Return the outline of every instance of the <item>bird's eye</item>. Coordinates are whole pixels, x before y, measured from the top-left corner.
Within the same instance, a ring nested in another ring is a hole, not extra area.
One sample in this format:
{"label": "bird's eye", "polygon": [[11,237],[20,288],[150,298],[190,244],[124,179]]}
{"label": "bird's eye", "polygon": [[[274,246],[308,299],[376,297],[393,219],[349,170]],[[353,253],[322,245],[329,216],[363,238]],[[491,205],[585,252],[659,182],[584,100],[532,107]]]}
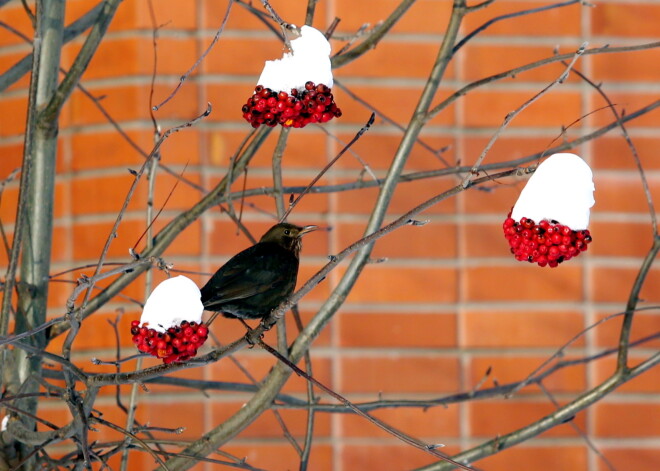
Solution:
{"label": "bird's eye", "polygon": [[284,232],[284,234],[288,236],[289,234],[290,236],[290,230],[286,229]]}

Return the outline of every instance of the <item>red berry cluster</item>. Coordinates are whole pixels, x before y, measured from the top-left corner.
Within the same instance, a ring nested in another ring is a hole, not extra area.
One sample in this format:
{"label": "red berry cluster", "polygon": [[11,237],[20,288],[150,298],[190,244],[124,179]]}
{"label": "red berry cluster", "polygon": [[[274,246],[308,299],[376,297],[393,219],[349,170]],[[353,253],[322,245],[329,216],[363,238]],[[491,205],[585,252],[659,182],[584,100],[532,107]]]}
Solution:
{"label": "red berry cluster", "polygon": [[542,267],[546,266],[555,267],[559,264],[572,258],[587,250],[587,246],[593,240],[588,230],[575,231],[569,227],[553,221],[542,220],[538,225],[531,219],[523,217],[519,223],[513,220],[510,213],[503,225],[504,234],[509,243],[512,252],[517,260],[535,263]]}
{"label": "red berry cluster", "polygon": [[303,91],[293,88],[289,94],[283,91],[278,93],[261,85],[257,85],[253,94],[242,107],[243,117],[256,129],[262,124],[273,127],[279,124],[285,127],[301,128],[310,123],[324,123],[335,117],[340,117],[342,113],[335,103],[330,88],[323,84],[315,85],[313,81],[308,81]]}
{"label": "red berry cluster", "polygon": [[163,360],[166,364],[178,361],[183,361],[195,356],[199,347],[204,344],[208,336],[208,327],[203,324],[198,324],[194,322],[183,321],[180,326],[170,327],[165,333],[159,332],[149,327],[146,323],[141,326],[138,320],[134,320],[131,324],[131,329],[132,339],[140,352],[147,353]]}

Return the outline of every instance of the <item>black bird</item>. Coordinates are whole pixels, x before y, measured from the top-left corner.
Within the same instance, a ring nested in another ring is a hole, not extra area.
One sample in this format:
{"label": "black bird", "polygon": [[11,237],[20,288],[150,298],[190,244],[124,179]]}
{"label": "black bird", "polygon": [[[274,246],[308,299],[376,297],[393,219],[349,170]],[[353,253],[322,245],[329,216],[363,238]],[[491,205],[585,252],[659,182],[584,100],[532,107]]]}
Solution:
{"label": "black bird", "polygon": [[270,228],[262,237],[258,243],[234,256],[214,274],[201,290],[201,300],[206,310],[224,313],[224,317],[247,319],[264,318],[282,302],[290,296],[295,288],[299,266],[299,255],[301,248],[301,236],[318,228],[312,225],[301,227],[286,223],[280,223]]}

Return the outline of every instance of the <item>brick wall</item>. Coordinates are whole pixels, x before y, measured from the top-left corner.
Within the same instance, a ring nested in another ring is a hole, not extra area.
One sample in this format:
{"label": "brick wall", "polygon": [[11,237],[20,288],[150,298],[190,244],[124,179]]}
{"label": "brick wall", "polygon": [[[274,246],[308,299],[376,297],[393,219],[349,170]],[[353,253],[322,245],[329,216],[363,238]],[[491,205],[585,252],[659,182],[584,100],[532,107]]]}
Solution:
{"label": "brick wall", "polygon": [[[523,379],[576,333],[608,315],[623,310],[636,272],[652,241],[649,213],[636,165],[620,132],[616,130],[574,149],[595,169],[596,205],[592,214],[593,243],[587,253],[555,270],[514,262],[499,227],[522,186],[508,180],[446,200],[423,214],[427,226],[402,228],[377,242],[372,257],[388,261],[368,266],[334,319],[312,346],[314,377],[356,402],[384,399],[425,399]],[[163,129],[190,119],[212,103],[214,113],[193,128],[173,135],[162,147],[162,163],[207,190],[226,173],[229,159],[249,129],[238,111],[254,85],[264,60],[277,57],[283,49],[270,32],[240,5],[234,6],[222,38],[176,96],[154,115]],[[53,274],[96,262],[133,178],[126,169],[140,167],[144,157],[119,134],[92,101],[77,89],[62,113],[56,185]],[[634,45],[659,40],[660,4],[654,1],[598,0],[593,8],[577,4],[500,22],[482,32],[456,55],[438,92],[435,104],[468,82],[561,52],[572,52],[585,40],[593,47]],[[601,452],[617,470],[656,471],[660,465],[660,369],[655,368],[566,423],[522,445],[477,463],[484,470],[596,471],[609,469],[597,453]],[[399,125],[407,124],[435,57],[450,14],[451,1],[418,0],[377,48],[335,72],[337,81]],[[82,83],[141,150],[148,153],[153,143],[149,101],[153,59],[152,24],[147,1],[124,0]],[[430,121],[420,137],[449,163],[472,164],[507,114],[559,76],[565,66],[555,63],[480,88],[454,103]],[[445,444],[448,454],[509,432],[549,413],[555,408],[540,388],[530,386],[511,399],[499,398],[428,409],[402,408],[377,411],[375,415],[426,441]],[[575,74],[514,119],[487,156],[486,163],[503,162],[547,149],[563,127],[588,114],[566,132],[572,139],[613,121],[603,99]],[[310,470],[407,470],[433,461],[431,457],[400,442],[353,415],[318,413]],[[153,0],[158,31],[155,103],[163,100],[209,44],[221,22],[228,2]],[[306,197],[289,219],[333,228],[307,236],[300,279],[306,280],[333,255],[361,236],[378,191],[372,189]],[[206,396],[189,389],[153,385],[139,393],[138,419],[159,427],[187,427],[179,438],[194,439],[237,410],[251,396],[232,392],[209,391]],[[630,113],[657,100],[660,93],[660,49],[582,57],[576,67],[602,86],[617,107]],[[215,208],[185,230],[162,256],[178,269],[209,273],[250,242]],[[75,361],[91,370],[90,357],[114,358],[115,339],[107,323],[121,311],[120,328],[123,354],[133,353],[127,326],[140,312],[131,299],[145,298],[144,275],[85,324],[75,344]],[[297,456],[269,411],[225,448],[253,465],[273,470],[297,469]],[[285,185],[305,185],[340,148],[336,140],[315,127],[292,131],[283,159]],[[0,95],[0,179],[21,165],[27,75]],[[399,2],[389,0],[325,0],[318,3],[314,25],[325,30],[335,16],[341,18],[337,31],[342,36],[384,19]],[[543,383],[557,402],[565,403],[611,374],[615,363],[612,357],[561,370]],[[626,125],[641,157],[656,205],[660,204],[659,114],[657,109]],[[384,175],[403,133],[381,117],[352,149],[380,176]],[[139,187],[110,250],[108,261],[123,262],[145,228],[146,180]],[[452,176],[399,185],[388,213],[389,220],[458,182]],[[369,109],[336,86],[335,97],[345,115],[325,127],[338,138],[347,142],[371,114]],[[583,357],[617,345],[620,317],[584,334],[564,352],[567,358]],[[547,4],[539,1],[501,1],[467,16],[460,32],[465,35],[494,16]],[[244,209],[243,222],[258,237],[273,221],[274,203],[270,197],[255,197]],[[251,165],[246,187],[271,186],[271,156],[278,134],[273,132]],[[236,365],[226,358],[215,365],[176,373],[187,378],[250,382]],[[201,192],[179,183],[156,224],[157,229],[199,199]],[[29,44],[0,28],[0,71],[4,71],[31,50]],[[303,320],[308,321],[338,282],[346,265],[336,270],[301,302]],[[50,316],[62,315],[73,279],[84,270],[79,267],[51,284]],[[237,353],[235,357],[259,381],[275,361],[257,349]],[[363,166],[348,153],[321,182],[325,184],[356,180]],[[0,7],[0,20],[32,37],[31,28],[19,0]],[[404,172],[440,169],[445,164],[421,145],[415,146]],[[633,340],[659,332],[660,316],[656,309],[638,312],[633,329]],[[275,0],[271,3],[286,21],[302,25],[307,2]],[[18,194],[16,183],[8,184],[0,205],[3,226],[10,234]],[[125,415],[115,407],[114,389],[105,387],[97,404],[107,419],[122,425]],[[154,206],[161,209],[176,180],[161,169],[156,176]],[[641,294],[646,306],[660,302],[660,270],[652,269]],[[303,410],[281,410],[293,436],[304,437],[306,414]],[[221,343],[242,335],[239,323],[223,319],[213,326]],[[42,413],[56,423],[68,420],[61,403],[44,401]],[[67,24],[95,5],[95,1],[67,1]],[[631,360],[638,363],[658,350],[658,340],[633,350]],[[68,69],[83,41],[80,37],[65,46],[62,66]],[[305,381],[291,377],[283,392],[305,397]],[[131,469],[147,469],[153,460],[134,452]],[[101,428],[91,439],[116,440],[122,436]],[[573,429],[573,423],[587,435],[594,449]],[[50,347],[56,353],[63,339],[57,338]],[[7,254],[1,250],[0,264],[6,266]],[[192,275],[201,284],[208,275]],[[265,338],[275,344],[274,331]]]}

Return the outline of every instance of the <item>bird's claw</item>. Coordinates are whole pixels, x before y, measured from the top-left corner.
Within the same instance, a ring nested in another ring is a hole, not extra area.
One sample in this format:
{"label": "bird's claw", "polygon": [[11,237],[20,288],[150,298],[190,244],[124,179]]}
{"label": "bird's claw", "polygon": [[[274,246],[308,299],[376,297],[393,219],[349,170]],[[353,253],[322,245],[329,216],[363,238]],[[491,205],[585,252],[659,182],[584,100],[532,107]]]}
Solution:
{"label": "bird's claw", "polygon": [[250,348],[254,348],[253,347],[260,342],[264,335],[259,329],[255,329],[249,328],[244,337]]}

